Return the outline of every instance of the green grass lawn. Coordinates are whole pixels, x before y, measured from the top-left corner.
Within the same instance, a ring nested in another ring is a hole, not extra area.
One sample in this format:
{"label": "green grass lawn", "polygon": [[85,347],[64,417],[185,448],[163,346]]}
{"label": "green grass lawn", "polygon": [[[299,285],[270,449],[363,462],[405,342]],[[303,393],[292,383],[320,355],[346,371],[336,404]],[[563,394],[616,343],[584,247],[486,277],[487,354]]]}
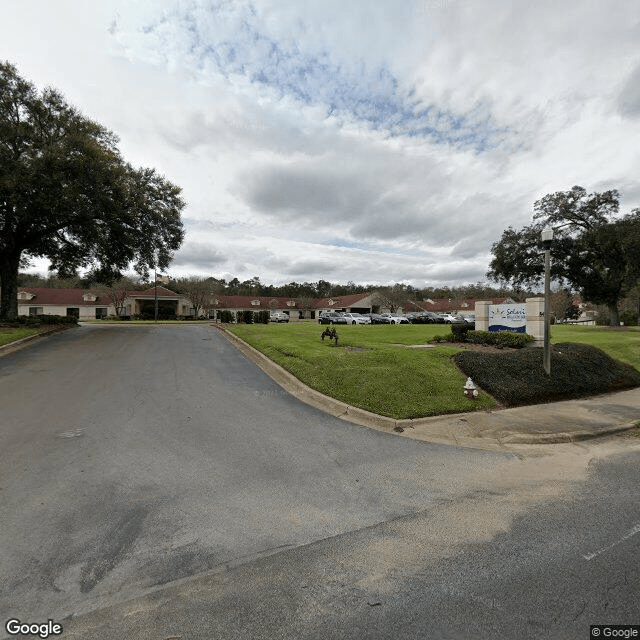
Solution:
{"label": "green grass lawn", "polygon": [[39,332],[39,329],[35,328],[22,328],[0,327],[0,346],[2,346],[21,339],[35,334]]}
{"label": "green grass lawn", "polygon": [[552,325],[550,333],[552,343],[574,342],[586,344],[600,348],[612,358],[631,365],[640,371],[640,327],[613,328],[597,326],[563,325]]}
{"label": "green grass lawn", "polygon": [[250,325],[228,325],[229,330],[275,361],[310,387],[349,404],[382,415],[403,419],[467,411],[492,406],[493,401],[483,393],[476,401],[468,400],[462,392],[466,379],[453,365],[451,358],[460,348],[442,345],[425,348],[410,348],[409,345],[426,345],[435,335],[447,333],[448,328],[438,325],[414,325],[336,326],[339,336],[339,346],[327,340],[321,342],[320,335],[325,327],[313,322],[293,322],[288,324]]}
{"label": "green grass lawn", "polygon": [[[228,329],[279,364],[309,386],[327,395],[375,413],[400,419],[413,418],[468,411],[495,406],[490,397],[482,392],[474,402],[465,398],[462,389],[466,378],[455,366],[450,358],[463,350],[463,346],[438,345],[430,348],[411,348],[411,345],[427,344],[436,335],[448,334],[449,328],[442,325],[412,325],[336,326],[340,339],[337,347],[331,342],[319,340],[324,327],[314,322],[293,322],[288,324],[248,325],[228,325]],[[552,326],[552,343],[576,342],[598,347],[613,358],[631,365],[640,371],[640,327],[626,330],[570,325]]]}

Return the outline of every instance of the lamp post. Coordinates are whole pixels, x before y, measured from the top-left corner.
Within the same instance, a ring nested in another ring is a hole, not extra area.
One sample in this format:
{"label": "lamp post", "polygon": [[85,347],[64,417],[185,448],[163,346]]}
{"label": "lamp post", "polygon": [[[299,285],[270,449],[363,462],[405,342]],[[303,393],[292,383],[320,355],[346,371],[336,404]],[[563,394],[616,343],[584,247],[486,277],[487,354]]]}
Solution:
{"label": "lamp post", "polygon": [[157,273],[155,267],[154,269],[154,322],[157,323],[158,321],[158,305],[157,284]]}
{"label": "lamp post", "polygon": [[549,228],[542,231],[541,236],[543,247],[545,251],[545,286],[544,321],[544,369],[547,376],[550,375],[551,362],[550,361],[550,250],[553,237],[553,229]]}

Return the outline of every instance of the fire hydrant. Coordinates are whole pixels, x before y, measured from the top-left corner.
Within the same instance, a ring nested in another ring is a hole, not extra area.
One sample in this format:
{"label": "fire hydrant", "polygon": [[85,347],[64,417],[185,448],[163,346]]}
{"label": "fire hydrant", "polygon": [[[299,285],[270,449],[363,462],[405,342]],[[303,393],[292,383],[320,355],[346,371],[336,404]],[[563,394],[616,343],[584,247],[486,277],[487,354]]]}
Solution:
{"label": "fire hydrant", "polygon": [[463,388],[465,396],[470,399],[475,399],[478,395],[478,390],[476,386],[470,377],[469,377],[466,382],[465,386]]}

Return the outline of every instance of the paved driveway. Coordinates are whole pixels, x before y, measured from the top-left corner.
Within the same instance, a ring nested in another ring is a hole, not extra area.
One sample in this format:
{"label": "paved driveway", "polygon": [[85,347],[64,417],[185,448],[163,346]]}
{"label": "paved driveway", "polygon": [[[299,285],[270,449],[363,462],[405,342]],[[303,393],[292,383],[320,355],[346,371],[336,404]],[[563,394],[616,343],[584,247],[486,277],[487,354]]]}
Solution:
{"label": "paved driveway", "polygon": [[588,637],[588,624],[634,621],[637,610],[639,522],[637,443],[629,441],[553,448],[554,455],[530,457],[429,444],[363,428],[332,418],[290,397],[208,325],[86,326],[56,335],[28,349],[0,358],[0,621],[16,618],[26,622],[62,621],[65,639],[310,638],[459,638]]}
{"label": "paved driveway", "polygon": [[0,466],[2,498],[0,619],[11,616],[57,618],[103,606],[175,580],[414,513],[452,494],[476,473],[510,457],[419,443],[361,428],[328,416],[290,397],[208,325],[84,326],[56,335],[31,348],[0,358],[0,415],[2,419]]}

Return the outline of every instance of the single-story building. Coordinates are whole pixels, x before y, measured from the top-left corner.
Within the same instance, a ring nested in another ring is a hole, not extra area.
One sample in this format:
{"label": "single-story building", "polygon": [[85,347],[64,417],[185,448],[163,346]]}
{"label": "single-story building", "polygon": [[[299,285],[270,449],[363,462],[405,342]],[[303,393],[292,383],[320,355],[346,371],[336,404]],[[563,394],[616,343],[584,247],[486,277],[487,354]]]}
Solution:
{"label": "single-story building", "polygon": [[[107,295],[98,290],[89,290],[74,288],[18,288],[18,315],[64,315],[74,316],[81,320],[97,319],[118,315],[113,300]],[[159,315],[184,316],[193,315],[192,303],[187,297],[176,293],[162,286],[158,286],[142,291],[129,291],[122,304],[120,315],[131,316],[144,314],[153,316],[155,312],[155,300],[157,294]]]}
{"label": "single-story building", "polygon": [[237,317],[238,313],[248,310],[256,311],[267,310],[271,313],[278,311],[288,314],[291,319],[314,319],[323,311],[342,311],[347,312],[370,313],[375,306],[375,294],[370,293],[315,299],[307,297],[240,296],[219,294],[212,297],[208,310],[210,317],[214,317],[215,311],[229,310]]}
{"label": "single-story building", "polygon": [[[18,315],[33,315],[46,314],[75,316],[81,320],[101,318],[118,315],[154,317],[156,294],[158,301],[159,317],[176,316],[193,316],[195,312],[191,301],[187,295],[179,294],[162,285],[139,291],[128,291],[126,297],[118,306],[118,312],[110,295],[100,290],[40,288],[23,287],[18,290]],[[382,313],[390,311],[376,292],[313,299],[309,297],[241,296],[218,294],[214,295],[199,313],[212,319],[219,318],[219,312],[223,310],[231,311],[235,319],[244,310],[278,312],[286,312],[292,320],[318,318],[319,314],[326,311],[351,312],[366,314],[371,312]],[[427,311],[468,315],[474,313],[476,299],[424,299],[405,302],[395,310],[400,313]],[[493,304],[513,303],[513,299],[503,297],[491,299]]]}

